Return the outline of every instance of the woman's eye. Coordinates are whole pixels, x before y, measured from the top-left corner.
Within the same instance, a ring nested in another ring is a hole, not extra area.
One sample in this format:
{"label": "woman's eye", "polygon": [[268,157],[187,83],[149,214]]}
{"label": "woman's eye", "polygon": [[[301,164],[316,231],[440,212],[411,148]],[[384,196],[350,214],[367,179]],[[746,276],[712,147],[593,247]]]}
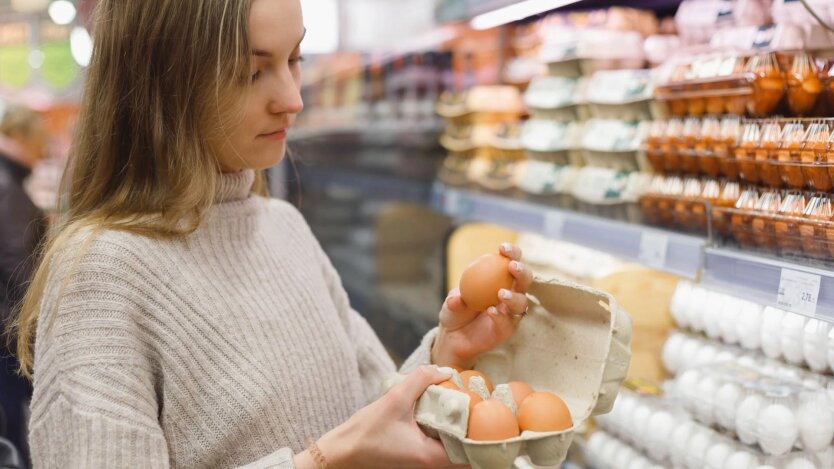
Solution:
{"label": "woman's eye", "polygon": [[261,73],[261,72],[262,71],[258,70],[253,74],[252,73],[251,80],[254,82],[258,80],[259,77],[260,79]]}
{"label": "woman's eye", "polygon": [[305,57],[303,56],[298,56],[294,58],[292,58],[289,60],[290,64],[293,65],[298,64],[305,61]]}

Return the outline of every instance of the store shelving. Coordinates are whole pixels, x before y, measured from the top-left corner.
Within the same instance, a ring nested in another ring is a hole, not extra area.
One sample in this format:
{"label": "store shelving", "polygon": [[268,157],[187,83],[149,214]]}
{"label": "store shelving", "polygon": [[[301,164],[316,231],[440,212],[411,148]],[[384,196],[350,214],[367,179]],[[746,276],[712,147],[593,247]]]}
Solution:
{"label": "store shelving", "polygon": [[696,278],[702,266],[702,256],[706,241],[702,238],[665,231],[654,228],[562,210],[536,203],[459,189],[436,183],[433,192],[433,204],[438,210],[457,218],[492,222],[520,230],[536,232],[546,236],[571,242],[598,250],[692,279]]}
{"label": "store shelving", "polygon": [[697,279],[713,288],[733,293],[760,304],[770,305],[818,319],[834,323],[834,270],[821,265],[811,265],[723,247],[713,247],[708,238],[670,232],[651,227],[572,212],[533,202],[450,187],[440,183],[434,183],[431,203],[438,210],[459,219],[491,222],[520,230],[533,232],[598,250],[687,278]]}

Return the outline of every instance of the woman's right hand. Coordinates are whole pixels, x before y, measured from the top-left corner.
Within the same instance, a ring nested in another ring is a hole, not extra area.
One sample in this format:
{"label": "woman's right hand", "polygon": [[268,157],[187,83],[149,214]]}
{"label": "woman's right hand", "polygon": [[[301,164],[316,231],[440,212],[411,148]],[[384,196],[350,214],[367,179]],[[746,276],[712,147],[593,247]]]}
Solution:
{"label": "woman's right hand", "polygon": [[[422,367],[411,373],[401,384],[392,388],[378,400],[357,412],[346,422],[319,439],[317,445],[326,460],[328,469],[355,468],[435,468],[458,467],[452,465],[441,442],[425,435],[417,425],[414,414],[415,403],[430,384],[438,384],[449,379],[452,375],[430,367]],[[303,467],[316,467],[307,451],[296,456],[296,465],[299,469]]]}

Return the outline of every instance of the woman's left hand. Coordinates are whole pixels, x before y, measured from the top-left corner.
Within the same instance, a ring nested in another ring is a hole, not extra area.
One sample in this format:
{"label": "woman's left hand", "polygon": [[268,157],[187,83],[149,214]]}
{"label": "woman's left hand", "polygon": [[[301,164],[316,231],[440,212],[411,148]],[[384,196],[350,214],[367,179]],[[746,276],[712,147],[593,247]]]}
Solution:
{"label": "woman's left hand", "polygon": [[499,304],[482,311],[472,311],[462,300],[458,289],[452,290],[446,299],[440,313],[439,330],[432,349],[432,363],[443,366],[456,366],[467,369],[472,367],[478,355],[499,345],[508,339],[516,330],[528,307],[528,300],[525,293],[533,281],[533,273],[521,261],[521,249],[507,242],[500,246],[500,254],[510,259],[509,270],[514,279],[512,291],[502,290],[498,293]]}

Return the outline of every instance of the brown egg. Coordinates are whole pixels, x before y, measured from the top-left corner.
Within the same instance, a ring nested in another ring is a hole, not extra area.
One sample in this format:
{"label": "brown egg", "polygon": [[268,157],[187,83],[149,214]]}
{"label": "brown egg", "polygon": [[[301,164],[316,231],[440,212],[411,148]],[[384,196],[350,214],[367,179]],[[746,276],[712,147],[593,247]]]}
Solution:
{"label": "brown egg", "polygon": [[834,184],[826,167],[826,155],[827,143],[830,133],[828,125],[824,123],[811,123],[805,137],[805,142],[802,150],[800,153],[800,159],[803,165],[802,168],[803,173],[808,183],[813,189],[821,191],[829,191],[834,188]]}
{"label": "brown egg", "polygon": [[799,189],[805,187],[805,177],[803,174],[800,163],[800,151],[802,147],[805,136],[805,130],[803,126],[800,122],[792,122],[785,124],[782,133],[780,147],[776,152],[777,168],[784,183],[790,187]]}
{"label": "brown egg", "polygon": [[520,407],[522,402],[531,394],[535,392],[533,388],[527,384],[523,382],[517,381],[512,381],[507,384],[510,390],[517,405]]}
{"label": "brown egg", "polygon": [[754,152],[754,156],[756,163],[756,167],[763,183],[772,187],[781,187],[782,181],[778,166],[773,162],[777,160],[777,150],[780,145],[781,138],[783,130],[779,123],[774,122],[766,124],[762,127],[761,140],[758,147]]}
{"label": "brown egg", "polygon": [[454,365],[452,365],[449,367],[455,370],[459,373],[461,373],[465,371],[465,369],[461,367]]}
{"label": "brown egg", "polygon": [[520,434],[518,420],[511,410],[502,403],[495,400],[485,400],[475,405],[470,414],[468,426],[468,438],[479,441],[499,441],[516,437]]}
{"label": "brown egg", "polygon": [[480,395],[472,391],[467,390],[460,391],[465,393],[470,397],[469,404],[469,410],[470,416],[473,412],[475,406],[483,401]]}
{"label": "brown egg", "polygon": [[471,310],[481,311],[500,303],[498,293],[500,289],[511,289],[514,279],[509,270],[509,259],[498,254],[492,253],[480,257],[466,268],[461,277],[459,286],[462,300]]}
{"label": "brown egg", "polygon": [[472,370],[467,370],[460,373],[465,388],[469,389],[469,383],[471,378],[477,376],[482,378],[485,382],[489,393],[491,394],[494,389],[493,385],[487,376],[482,373],[478,371]]}
{"label": "brown egg", "polygon": [[554,394],[547,392],[537,392],[528,396],[522,403],[519,410],[519,424],[522,431],[532,431],[543,432],[562,431],[571,428],[573,425],[571,414],[569,409],[562,399]]}
{"label": "brown egg", "polygon": [[787,91],[788,105],[793,113],[799,115],[805,115],[812,111],[816,103],[816,100],[823,90],[823,86],[817,75],[818,75],[816,68],[810,55],[803,52],[796,55],[794,59],[793,65],[787,77],[788,93]]}

